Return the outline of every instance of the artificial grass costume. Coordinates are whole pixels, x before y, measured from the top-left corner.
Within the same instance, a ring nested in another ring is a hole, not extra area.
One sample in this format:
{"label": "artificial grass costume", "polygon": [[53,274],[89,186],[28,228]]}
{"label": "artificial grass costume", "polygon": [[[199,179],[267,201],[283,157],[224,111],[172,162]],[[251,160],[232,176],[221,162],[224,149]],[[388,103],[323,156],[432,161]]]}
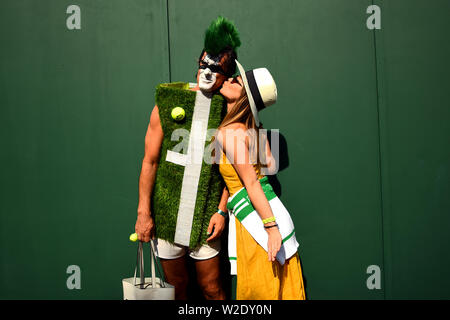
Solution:
{"label": "artificial grass costume", "polygon": [[[177,83],[158,85],[156,92],[156,102],[158,106],[161,125],[164,135],[154,188],[152,206],[152,211],[155,215],[156,229],[156,236],[173,243],[176,229],[182,183],[185,169],[186,167],[166,160],[168,152],[181,143],[184,143],[183,154],[187,154],[189,139],[185,138],[181,141],[172,139],[172,133],[177,129],[191,129],[196,96],[197,92],[183,88],[189,84]],[[205,243],[207,238],[206,232],[211,216],[216,212],[224,186],[216,165],[209,165],[203,161],[198,185],[196,201],[189,246],[192,248],[201,243]],[[214,95],[211,100],[208,129],[214,129],[218,127],[226,113],[226,108],[223,97],[219,95]],[[185,118],[179,122],[174,121],[171,116],[171,110],[176,107],[182,107],[185,111]],[[210,144],[205,140],[205,148]]]}
{"label": "artificial grass costume", "polygon": [[[200,244],[206,243],[208,226],[212,215],[217,211],[224,185],[217,166],[206,163],[203,159],[203,152],[208,153],[209,137],[204,137],[207,129],[217,129],[226,114],[226,104],[224,98],[218,94],[211,95],[198,91],[189,90],[189,85],[185,83],[160,84],[156,90],[156,103],[158,107],[161,126],[164,134],[159,161],[151,203],[156,225],[156,237],[171,242],[194,248]],[[231,49],[235,50],[240,44],[239,36],[236,29],[230,21],[220,17],[211,23],[205,34],[205,44],[204,49],[208,55],[219,60],[221,52]],[[176,107],[182,107],[185,112],[185,118],[178,122],[171,118],[171,111]],[[190,138],[181,138],[176,134],[183,134],[181,130],[172,136],[177,129],[183,129],[190,133]],[[190,164],[189,159],[202,158],[200,165]]]}

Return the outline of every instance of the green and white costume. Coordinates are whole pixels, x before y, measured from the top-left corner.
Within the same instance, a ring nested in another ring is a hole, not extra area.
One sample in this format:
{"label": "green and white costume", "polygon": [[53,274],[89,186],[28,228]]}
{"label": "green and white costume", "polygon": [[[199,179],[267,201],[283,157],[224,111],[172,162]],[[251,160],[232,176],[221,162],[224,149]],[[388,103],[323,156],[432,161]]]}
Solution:
{"label": "green and white costume", "polygon": [[[226,113],[226,106],[221,95],[208,96],[201,91],[195,91],[189,90],[189,83],[180,83],[160,84],[156,90],[156,103],[158,107],[160,120],[164,135],[151,203],[156,225],[156,237],[174,243],[192,248],[205,243],[207,238],[207,230],[211,216],[217,211],[224,185],[218,169],[218,165],[210,165],[203,160],[204,154],[210,154],[209,144],[212,134],[207,129],[217,129]],[[185,118],[178,122],[171,118],[171,110],[176,107],[182,107],[185,112]]]}

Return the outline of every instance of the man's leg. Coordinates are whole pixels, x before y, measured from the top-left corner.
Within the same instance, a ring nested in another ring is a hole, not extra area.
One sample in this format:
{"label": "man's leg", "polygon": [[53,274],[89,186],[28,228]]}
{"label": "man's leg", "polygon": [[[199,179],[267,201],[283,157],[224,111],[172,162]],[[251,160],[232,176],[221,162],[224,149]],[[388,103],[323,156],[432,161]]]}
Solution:
{"label": "man's leg", "polygon": [[196,260],[195,263],[198,283],[203,292],[204,296],[207,300],[225,300],[225,294],[222,285],[220,275],[220,261],[218,255],[214,257],[206,260]]}
{"label": "man's leg", "polygon": [[167,282],[175,287],[175,300],[187,300],[187,295],[188,274],[187,270],[186,249],[185,247],[173,244],[161,239],[157,239],[157,253],[164,271],[165,278]]}
{"label": "man's leg", "polygon": [[187,300],[187,293],[188,275],[186,261],[186,256],[174,259],[165,259],[159,258],[164,271],[166,281],[175,287],[175,300]]}

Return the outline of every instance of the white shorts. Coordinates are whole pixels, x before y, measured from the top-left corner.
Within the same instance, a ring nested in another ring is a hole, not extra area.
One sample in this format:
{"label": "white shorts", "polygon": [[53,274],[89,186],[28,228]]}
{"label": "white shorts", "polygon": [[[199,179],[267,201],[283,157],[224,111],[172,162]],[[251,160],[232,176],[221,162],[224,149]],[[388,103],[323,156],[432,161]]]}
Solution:
{"label": "white shorts", "polygon": [[188,253],[191,258],[198,260],[206,260],[214,257],[219,254],[220,249],[221,245],[220,242],[220,238],[207,244],[200,245],[194,249],[189,249],[188,247],[170,243],[170,242],[160,239],[156,239],[157,253],[157,257],[164,259],[176,259],[182,257]]}

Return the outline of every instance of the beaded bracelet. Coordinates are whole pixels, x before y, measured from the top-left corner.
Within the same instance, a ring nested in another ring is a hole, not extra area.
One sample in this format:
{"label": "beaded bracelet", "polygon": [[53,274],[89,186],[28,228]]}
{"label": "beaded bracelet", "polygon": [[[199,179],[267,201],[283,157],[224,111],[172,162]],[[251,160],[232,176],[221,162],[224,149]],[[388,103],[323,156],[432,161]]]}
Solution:
{"label": "beaded bracelet", "polygon": [[263,224],[268,224],[266,223],[274,222],[276,221],[274,216],[267,218],[262,220]]}

